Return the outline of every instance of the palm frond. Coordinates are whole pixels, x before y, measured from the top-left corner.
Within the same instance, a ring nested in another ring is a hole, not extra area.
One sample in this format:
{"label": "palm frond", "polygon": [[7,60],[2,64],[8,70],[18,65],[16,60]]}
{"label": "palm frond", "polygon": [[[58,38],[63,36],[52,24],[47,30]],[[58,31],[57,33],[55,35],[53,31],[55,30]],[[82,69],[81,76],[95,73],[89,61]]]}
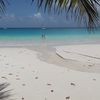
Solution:
{"label": "palm frond", "polygon": [[69,11],[70,12],[73,14],[73,18],[74,16],[76,21],[76,16],[79,21],[79,19],[84,20],[85,20],[85,21],[87,25],[87,27],[91,29],[91,28],[96,27],[96,26],[98,23],[99,15],[97,10],[96,5],[100,5],[99,2],[100,0],[33,0],[31,1],[37,3],[38,8],[44,7],[44,10],[47,11],[51,11],[52,8],[54,8],[54,12],[55,10],[58,14],[62,12],[63,10],[67,16]]}
{"label": "palm frond", "polygon": [[7,0],[0,0],[0,12],[3,12],[4,13],[6,6]]}
{"label": "palm frond", "polygon": [[10,90],[4,90],[10,85],[7,83],[2,83],[4,84],[0,84],[0,100],[8,100],[8,99],[10,96]]}

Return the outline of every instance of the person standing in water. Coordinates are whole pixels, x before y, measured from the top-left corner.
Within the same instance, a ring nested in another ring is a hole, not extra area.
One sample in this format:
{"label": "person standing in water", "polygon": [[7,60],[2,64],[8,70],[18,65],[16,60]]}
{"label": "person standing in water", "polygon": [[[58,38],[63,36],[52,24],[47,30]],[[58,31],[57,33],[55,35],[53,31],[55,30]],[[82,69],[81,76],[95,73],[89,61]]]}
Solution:
{"label": "person standing in water", "polygon": [[45,33],[42,34],[42,39],[45,39]]}

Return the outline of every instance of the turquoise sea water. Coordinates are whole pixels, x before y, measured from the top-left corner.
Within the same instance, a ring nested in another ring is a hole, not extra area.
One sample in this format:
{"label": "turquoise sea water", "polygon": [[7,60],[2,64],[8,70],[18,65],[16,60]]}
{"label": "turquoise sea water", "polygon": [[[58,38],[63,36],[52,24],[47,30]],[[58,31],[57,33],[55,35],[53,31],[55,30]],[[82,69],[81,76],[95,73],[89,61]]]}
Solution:
{"label": "turquoise sea water", "polygon": [[[35,42],[35,43],[37,42],[38,43],[42,41],[43,39],[47,42],[53,42],[51,43],[56,42],[57,44],[57,42],[61,43],[59,42],[70,43],[75,43],[73,42],[77,43],[79,42],[83,43],[87,42],[85,43],[100,43],[100,29],[95,30],[95,31],[90,33],[90,32],[87,31],[87,29],[66,29],[62,28],[64,29],[57,28],[53,29],[55,28],[44,29],[40,28],[32,28],[26,29],[28,28],[24,29],[24,28],[22,29],[0,29],[0,43],[5,42],[7,45],[7,41],[8,42],[12,43],[16,41],[17,42],[21,41],[20,42],[20,43],[23,42],[33,43]],[[45,34],[45,40],[43,37],[42,39],[42,34]]]}

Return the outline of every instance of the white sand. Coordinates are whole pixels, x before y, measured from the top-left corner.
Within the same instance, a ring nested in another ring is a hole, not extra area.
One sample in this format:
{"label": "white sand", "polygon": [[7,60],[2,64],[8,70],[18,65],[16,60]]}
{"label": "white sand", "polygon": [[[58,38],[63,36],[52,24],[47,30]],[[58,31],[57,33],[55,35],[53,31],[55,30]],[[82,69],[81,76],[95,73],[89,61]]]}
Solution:
{"label": "white sand", "polygon": [[70,46],[63,46],[57,47],[57,51],[56,52],[61,56],[66,59],[68,59],[84,62],[99,63],[100,63],[100,45],[74,45]]}
{"label": "white sand", "polygon": [[[100,74],[98,73],[94,73],[82,72],[69,69],[69,68],[57,66],[57,65],[47,63],[40,60],[37,56],[37,53],[39,52],[35,52],[35,51],[23,48],[19,48],[15,47],[17,48],[0,48],[0,82],[6,82],[10,83],[10,89],[15,89],[11,92],[15,95],[11,98],[16,98],[16,100],[22,100],[22,98],[24,98],[23,100],[100,100]],[[75,49],[72,51],[70,49],[70,47],[73,48],[76,48],[76,46],[69,46],[71,47],[66,46],[62,47],[57,47],[58,53],[62,56],[63,54],[62,50],[76,53]],[[77,60],[82,61],[83,62],[88,60],[83,60],[83,58],[79,57],[77,54],[71,53],[72,54],[65,55],[65,53],[63,57],[67,59],[67,55],[68,56],[68,59]],[[92,54],[91,56],[99,57],[100,53],[98,52],[99,53],[98,56],[92,51],[91,50]],[[98,46],[93,45],[95,51],[99,49],[100,51],[100,48],[98,48],[99,44]],[[77,52],[83,54],[83,49],[81,49]],[[92,63],[99,63],[99,62],[100,61],[96,60]],[[90,55],[91,53],[86,51],[86,55]],[[73,64],[71,64],[75,67],[77,65]],[[87,46],[83,48],[90,48]],[[77,46],[77,48],[80,48],[80,46]],[[92,62],[92,61],[90,62],[91,64]],[[72,85],[70,84],[73,83]]]}

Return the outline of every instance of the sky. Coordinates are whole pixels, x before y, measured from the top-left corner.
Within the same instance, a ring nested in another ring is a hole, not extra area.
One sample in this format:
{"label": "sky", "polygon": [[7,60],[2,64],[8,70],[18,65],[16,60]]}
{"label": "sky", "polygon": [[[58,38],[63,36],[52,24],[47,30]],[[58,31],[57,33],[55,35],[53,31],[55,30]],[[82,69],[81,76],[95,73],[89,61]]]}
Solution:
{"label": "sky", "polygon": [[75,21],[73,20],[75,19],[68,18],[66,19],[65,13],[63,13],[59,15],[52,13],[54,12],[48,13],[44,13],[43,10],[38,10],[36,6],[37,5],[31,4],[31,0],[8,0],[9,4],[7,4],[6,10],[4,14],[1,15],[0,22],[0,27],[10,27],[14,28],[19,27],[77,27],[84,26],[84,24],[80,24]]}

